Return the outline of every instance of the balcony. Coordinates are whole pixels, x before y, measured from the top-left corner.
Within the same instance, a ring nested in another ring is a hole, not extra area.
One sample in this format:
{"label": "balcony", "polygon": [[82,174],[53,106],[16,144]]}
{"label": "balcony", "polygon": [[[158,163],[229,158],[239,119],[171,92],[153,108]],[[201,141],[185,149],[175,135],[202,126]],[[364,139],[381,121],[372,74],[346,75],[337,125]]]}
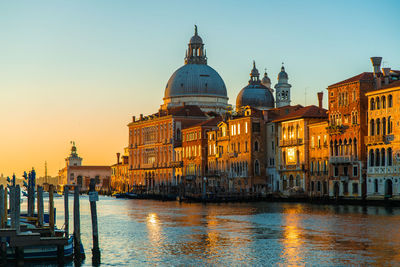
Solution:
{"label": "balcony", "polygon": [[171,167],[180,168],[178,167],[183,167],[183,161],[172,161],[171,163]]}
{"label": "balcony", "polygon": [[326,128],[327,130],[330,135],[341,134],[344,132],[345,127],[342,125],[330,125]]}
{"label": "balcony", "polygon": [[280,165],[280,170],[283,171],[304,171],[305,169],[305,164],[289,164],[287,165]]}
{"label": "balcony", "polygon": [[368,167],[367,173],[370,174],[396,174],[400,173],[400,171],[397,167],[391,166],[378,166],[376,167]]}
{"label": "balcony", "polygon": [[366,136],[365,139],[365,144],[367,145],[371,145],[382,144],[386,143],[386,136],[384,135],[376,135],[372,136]]}
{"label": "balcony", "polygon": [[331,156],[329,159],[329,163],[334,164],[351,163],[355,160],[357,159],[351,155],[346,155],[344,156]]}
{"label": "balcony", "polygon": [[280,144],[279,142],[280,147],[291,146],[295,146],[304,144],[303,143],[303,139],[299,138],[295,139],[281,140],[280,139]]}
{"label": "balcony", "polygon": [[239,155],[235,152],[231,152],[230,154],[229,152],[229,157],[233,158],[238,156]]}

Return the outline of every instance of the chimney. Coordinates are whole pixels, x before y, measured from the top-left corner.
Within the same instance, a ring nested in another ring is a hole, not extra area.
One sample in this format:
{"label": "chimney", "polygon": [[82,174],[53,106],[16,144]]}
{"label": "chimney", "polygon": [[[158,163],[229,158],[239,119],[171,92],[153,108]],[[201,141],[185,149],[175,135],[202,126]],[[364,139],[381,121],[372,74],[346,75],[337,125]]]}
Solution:
{"label": "chimney", "polygon": [[319,92],[317,93],[318,99],[318,104],[319,108],[323,108],[323,92]]}
{"label": "chimney", "polygon": [[374,77],[379,77],[379,76],[381,72],[380,73],[380,68],[382,60],[382,57],[371,57],[371,61],[374,69]]}
{"label": "chimney", "polygon": [[116,153],[117,157],[117,163],[119,166],[120,160],[120,153],[118,153],[120,152]]}
{"label": "chimney", "polygon": [[135,116],[132,116],[132,121],[135,122]]}
{"label": "chimney", "polygon": [[390,80],[390,74],[391,68],[382,68],[383,75],[384,77],[384,81],[385,85],[389,84]]}

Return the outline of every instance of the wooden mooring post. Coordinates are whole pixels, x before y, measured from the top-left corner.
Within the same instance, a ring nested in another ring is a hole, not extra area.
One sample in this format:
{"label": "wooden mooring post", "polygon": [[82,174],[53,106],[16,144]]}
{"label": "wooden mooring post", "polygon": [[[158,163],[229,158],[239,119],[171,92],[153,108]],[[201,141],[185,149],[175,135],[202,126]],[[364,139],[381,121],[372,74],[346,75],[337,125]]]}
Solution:
{"label": "wooden mooring post", "polygon": [[95,187],[95,183],[96,185],[95,179],[92,178],[90,181],[89,188],[89,197],[91,213],[92,227],[93,242],[92,255],[92,265],[95,266],[99,266],[101,261],[101,259],[99,247],[98,226],[97,219],[97,212],[96,201],[98,201],[98,192],[96,192]]}
{"label": "wooden mooring post", "polygon": [[82,260],[81,244],[80,227],[80,216],[79,197],[79,193],[80,189],[79,185],[76,185],[74,189],[74,235],[74,256],[75,264],[79,266]]}
{"label": "wooden mooring post", "polygon": [[38,225],[40,227],[42,227],[44,223],[44,211],[43,194],[43,187],[39,186],[38,185],[37,192],[37,207]]}
{"label": "wooden mooring post", "polygon": [[68,186],[65,186],[64,189],[64,210],[65,224],[64,222],[65,228],[65,237],[68,238],[69,238],[69,199],[68,201],[69,190]]}
{"label": "wooden mooring post", "polygon": [[54,236],[55,218],[54,209],[54,185],[49,185],[49,226],[51,234],[51,236]]}
{"label": "wooden mooring post", "polygon": [[[6,196],[8,195],[4,195],[4,189],[3,185],[0,185],[0,210],[1,222],[1,226],[0,228],[4,229],[6,224],[7,218],[3,216],[5,215],[4,210],[7,209],[7,206],[3,204],[5,204],[4,200],[4,196],[8,197]],[[6,242],[5,238],[1,238],[0,243],[0,266],[5,266],[7,261],[6,254]],[[7,194],[7,189],[6,192]]]}

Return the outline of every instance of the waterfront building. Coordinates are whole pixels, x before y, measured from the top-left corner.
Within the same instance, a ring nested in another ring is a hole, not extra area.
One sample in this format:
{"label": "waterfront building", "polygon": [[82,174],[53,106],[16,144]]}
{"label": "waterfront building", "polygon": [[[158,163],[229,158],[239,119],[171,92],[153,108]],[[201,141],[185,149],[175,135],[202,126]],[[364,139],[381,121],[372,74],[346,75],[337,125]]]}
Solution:
{"label": "waterfront building", "polygon": [[198,106],[205,112],[214,112],[220,114],[225,113],[232,108],[228,104],[227,90],[223,80],[215,70],[207,64],[207,58],[202,38],[198,35],[197,26],[195,26],[195,33],[191,38],[186,53],[184,65],[174,72],[168,81],[165,89],[164,102],[161,106],[162,111],[170,108],[180,106],[184,103],[188,105],[194,105]]}
{"label": "waterfront building", "polygon": [[[182,130],[182,150],[184,183],[186,188],[195,192],[200,192],[203,184],[203,179],[206,178],[207,166],[207,145],[208,147],[207,136],[208,132],[217,128],[217,124],[223,119],[218,116],[186,128]],[[207,181],[212,187],[214,185],[213,180]]]}
{"label": "waterfront building", "polygon": [[240,113],[227,119],[219,124],[217,130],[208,132],[208,166],[209,176],[213,179],[219,180],[220,184],[224,186],[224,189],[230,192],[265,193],[267,188],[265,161],[265,152],[264,143],[265,125],[263,119],[262,111],[248,106],[242,107]]}
{"label": "waterfront building", "polygon": [[129,189],[129,175],[128,171],[129,149],[125,147],[124,151],[124,155],[121,157],[120,153],[117,153],[117,163],[111,166],[111,187],[113,191],[124,192],[128,191]]}
{"label": "waterfront building", "polygon": [[139,119],[133,118],[132,122],[128,125],[129,129],[129,172],[131,185],[137,185],[146,186],[147,190],[158,190],[160,185],[176,185],[179,178],[175,172],[176,164],[170,164],[176,161],[175,147],[182,147],[182,130],[188,127],[208,119],[209,118],[198,106],[184,105],[170,108],[166,110],[159,110],[159,112],[152,115],[146,116],[141,115]]}
{"label": "waterfront building", "polygon": [[278,135],[279,122],[274,121],[304,107],[300,105],[294,106],[287,106],[279,107],[263,112],[264,120],[266,124],[265,131],[266,131],[264,143],[265,141],[266,153],[265,155],[267,171],[266,169],[267,177],[267,181],[268,190],[272,192],[279,192],[281,188],[280,187],[280,181],[279,166],[278,164],[279,160],[278,156],[279,146],[279,133]]}
{"label": "waterfront building", "polygon": [[83,191],[88,191],[89,187],[90,179],[95,179],[96,183],[96,190],[106,193],[110,192],[111,166],[88,166],[82,165],[82,158],[78,156],[77,152],[77,148],[74,142],[72,142],[71,153],[66,159],[66,165],[63,169],[59,170],[58,176],[59,190],[63,191],[64,186],[72,186],[79,185],[82,192]]}
{"label": "waterfront building", "polygon": [[374,73],[377,90],[366,93],[368,100],[368,136],[365,137],[365,143],[367,147],[368,158],[367,179],[367,199],[379,200],[380,199],[400,199],[400,116],[400,72],[392,70],[389,68],[383,68],[383,73],[379,71]]}
{"label": "waterfront building", "polygon": [[329,197],[329,143],[328,137],[329,137],[327,130],[328,126],[328,121],[326,120],[324,121],[315,123],[308,125],[309,136],[310,140],[309,145],[309,159],[308,163],[309,175],[309,183],[308,188],[309,196],[316,197]]}
{"label": "waterfront building", "polygon": [[367,117],[368,101],[365,94],[374,89],[374,80],[373,73],[365,72],[329,86],[328,85],[329,113],[329,125],[328,130],[330,137],[330,142],[329,146],[330,154],[330,166],[329,170],[330,184],[330,197],[361,198],[365,195],[365,182],[366,176],[365,172],[367,155],[364,143],[364,138],[367,134]]}
{"label": "waterfront building", "polygon": [[327,119],[327,110],[323,109],[321,103],[319,107],[313,105],[304,107],[293,112],[274,121],[275,122],[279,123],[278,133],[279,135],[279,145],[278,156],[280,180],[279,188],[281,188],[281,192],[289,195],[296,194],[305,194],[309,189],[308,187],[309,183],[308,178],[309,168],[308,164],[309,156],[309,130],[308,126],[314,123],[321,122]]}

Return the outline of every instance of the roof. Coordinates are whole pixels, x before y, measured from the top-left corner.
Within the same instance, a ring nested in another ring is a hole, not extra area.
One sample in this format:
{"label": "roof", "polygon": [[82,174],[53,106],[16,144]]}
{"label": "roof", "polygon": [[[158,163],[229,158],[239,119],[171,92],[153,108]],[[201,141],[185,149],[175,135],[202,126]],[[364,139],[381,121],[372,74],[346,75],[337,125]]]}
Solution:
{"label": "roof", "polygon": [[400,87],[400,80],[396,80],[398,81],[394,81],[386,85],[383,84],[381,88],[382,89],[387,89],[395,87]]}
{"label": "roof", "polygon": [[74,169],[79,170],[85,170],[94,169],[109,170],[112,168],[109,166],[68,166],[70,170]]}
{"label": "roof", "polygon": [[364,72],[362,73],[357,75],[350,78],[334,84],[328,86],[328,87],[332,87],[341,85],[354,82],[361,81],[372,81],[373,79],[373,73],[371,72]]}
{"label": "roof", "polygon": [[188,129],[197,127],[202,126],[216,126],[222,121],[222,117],[218,116],[219,117],[212,118],[205,121],[200,122],[185,128],[186,129],[182,129],[183,131]]}
{"label": "roof", "polygon": [[310,105],[297,110],[287,115],[274,120],[274,122],[278,122],[290,120],[294,119],[307,118],[326,118],[328,117],[326,109],[320,108],[314,105]]}
{"label": "roof", "polygon": [[288,115],[295,111],[300,109],[304,107],[302,106],[298,104],[299,105],[292,106],[288,105],[280,107],[275,108],[267,111],[268,113],[268,121],[272,121]]}

